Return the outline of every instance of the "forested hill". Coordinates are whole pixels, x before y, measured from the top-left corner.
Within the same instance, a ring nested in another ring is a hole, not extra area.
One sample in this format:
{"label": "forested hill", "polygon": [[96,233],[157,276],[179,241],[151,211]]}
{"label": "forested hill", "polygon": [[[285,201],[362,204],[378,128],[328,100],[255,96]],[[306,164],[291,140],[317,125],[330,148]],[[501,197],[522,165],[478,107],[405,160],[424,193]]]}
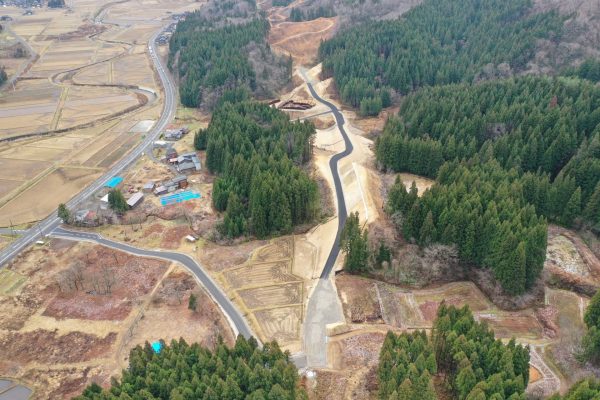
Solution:
{"label": "forested hill", "polygon": [[391,88],[404,94],[423,86],[472,81],[493,76],[507,76],[524,69],[534,53],[536,40],[542,37],[554,39],[561,35],[563,19],[555,11],[536,15],[530,12],[531,0],[426,0],[421,5],[416,7],[397,20],[369,22],[350,29],[321,44],[319,56],[323,63],[324,77],[333,76],[342,101],[356,107],[360,107],[363,114],[376,115],[385,104],[388,96],[387,89]]}
{"label": "forested hill", "polygon": [[413,238],[422,245],[438,242],[457,245],[461,259],[468,263],[490,268],[507,293],[520,294],[533,285],[543,266],[546,248],[546,219],[565,226],[600,226],[600,89],[589,82],[570,78],[526,77],[473,85],[463,84],[428,88],[406,97],[397,118],[390,119],[376,145],[377,159],[384,168],[396,171],[405,171],[437,178],[437,184],[421,198],[415,199],[409,195],[400,181],[391,190],[388,203],[388,212],[402,216],[402,230],[407,238]]}
{"label": "forested hill", "polygon": [[249,233],[262,238],[273,233],[289,233],[294,226],[313,221],[319,214],[319,192],[316,184],[301,167],[312,158],[312,142],[315,129],[311,122],[291,122],[286,114],[267,105],[251,101],[243,101],[238,103],[225,102],[215,110],[208,128],[197,133],[195,139],[196,148],[207,152],[206,164],[209,170],[219,175],[213,186],[213,203],[216,209],[226,213],[220,230],[225,236],[234,237]]}
{"label": "forested hill", "polygon": [[190,107],[205,106],[211,108],[217,104],[221,96],[228,90],[243,89],[259,97],[269,97],[272,91],[286,84],[291,76],[291,60],[285,57],[276,56],[271,52],[266,39],[269,27],[268,21],[257,14],[251,14],[246,18],[238,18],[236,24],[226,23],[230,19],[220,16],[206,16],[206,11],[201,10],[194,13],[178,24],[177,28],[170,41],[169,56],[169,67],[177,72],[179,78],[180,98],[183,105]]}

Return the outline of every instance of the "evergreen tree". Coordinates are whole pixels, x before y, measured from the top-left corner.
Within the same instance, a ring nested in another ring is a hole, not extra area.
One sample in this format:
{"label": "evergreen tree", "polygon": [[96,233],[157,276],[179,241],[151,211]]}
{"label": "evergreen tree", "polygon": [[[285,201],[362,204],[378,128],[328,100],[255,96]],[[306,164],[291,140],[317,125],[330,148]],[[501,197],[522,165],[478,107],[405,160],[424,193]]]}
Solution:
{"label": "evergreen tree", "polygon": [[60,203],[58,207],[57,215],[63,222],[68,224],[70,221],[71,217],[70,212],[64,203]]}
{"label": "evergreen tree", "polygon": [[122,193],[119,189],[113,189],[109,192],[108,197],[109,207],[113,210],[118,213],[123,213],[129,209],[129,207]]}
{"label": "evergreen tree", "polygon": [[189,298],[188,305],[188,309],[189,309],[195,312],[197,309],[197,296],[193,293],[191,293]]}
{"label": "evergreen tree", "polygon": [[600,181],[596,187],[592,195],[591,195],[585,208],[584,215],[587,219],[589,221],[593,224],[600,225]]}
{"label": "evergreen tree", "polygon": [[581,189],[578,187],[572,195],[566,205],[562,218],[562,224],[566,226],[572,226],[574,221],[577,216],[581,214]]}
{"label": "evergreen tree", "polygon": [[348,272],[355,273],[365,272],[368,268],[368,256],[369,258],[367,231],[362,229],[361,230],[358,211],[349,215],[342,231],[340,241],[340,245],[346,256],[344,267]]}

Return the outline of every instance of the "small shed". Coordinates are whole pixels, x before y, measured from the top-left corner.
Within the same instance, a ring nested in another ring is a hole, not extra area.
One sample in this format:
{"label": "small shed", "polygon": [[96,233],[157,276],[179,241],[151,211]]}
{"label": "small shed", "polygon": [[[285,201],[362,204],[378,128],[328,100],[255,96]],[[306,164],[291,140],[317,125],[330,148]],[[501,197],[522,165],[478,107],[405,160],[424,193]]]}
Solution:
{"label": "small shed", "polygon": [[140,204],[143,200],[144,197],[142,192],[136,192],[127,200],[127,204],[128,204],[130,208],[133,208]]}
{"label": "small shed", "polygon": [[158,196],[158,195],[162,195],[167,193],[167,188],[164,186],[163,185],[156,187],[154,190],[154,194]]}
{"label": "small shed", "polygon": [[144,193],[149,193],[153,191],[155,187],[155,183],[153,182],[149,182],[145,184],[142,189]]}

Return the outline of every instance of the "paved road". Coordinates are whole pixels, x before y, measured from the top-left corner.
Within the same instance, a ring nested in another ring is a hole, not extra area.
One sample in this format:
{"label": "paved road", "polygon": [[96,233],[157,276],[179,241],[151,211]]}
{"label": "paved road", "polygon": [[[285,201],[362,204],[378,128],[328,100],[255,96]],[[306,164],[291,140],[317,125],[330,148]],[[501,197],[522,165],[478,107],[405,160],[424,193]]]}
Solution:
{"label": "paved road", "polygon": [[189,256],[181,253],[165,251],[140,249],[126,244],[107,239],[98,234],[79,231],[73,231],[58,227],[53,230],[50,236],[60,238],[76,241],[86,241],[93,242],[108,247],[142,257],[156,258],[179,263],[189,270],[193,274],[194,274],[207,291],[211,297],[221,308],[223,312],[228,319],[235,335],[240,334],[247,338],[254,336],[251,330],[243,316],[219,287],[196,261]]}
{"label": "paved road", "polygon": [[[176,106],[176,88],[165,66],[157,55],[155,39],[161,33],[162,29],[154,34],[148,43],[149,53],[162,84],[164,92],[164,107],[160,118],[146,135],[145,139],[125,157],[115,164],[111,169],[85,189],[70,200],[67,204],[68,208],[73,208],[97,191],[112,177],[119,174],[145,152],[149,149],[152,143],[172,120],[175,114]],[[0,268],[18,254],[22,250],[40,237],[49,234],[60,225],[60,221],[54,211],[50,216],[40,222],[26,233],[0,252]]]}
{"label": "paved road", "polygon": [[342,135],[345,145],[345,150],[333,156],[330,160],[329,164],[333,177],[338,207],[338,227],[335,240],[327,259],[318,283],[309,300],[304,325],[304,341],[303,346],[306,357],[306,364],[310,367],[327,367],[327,338],[326,331],[327,325],[344,321],[344,314],[340,303],[337,297],[337,293],[332,281],[329,279],[340,251],[339,241],[347,216],[347,211],[342,184],[338,170],[338,162],[353,152],[353,146],[344,127],[345,121],[342,114],[335,105],[319,96],[314,89],[312,84],[303,71],[301,71],[311,94],[315,99],[328,107],[334,115],[337,125]]}

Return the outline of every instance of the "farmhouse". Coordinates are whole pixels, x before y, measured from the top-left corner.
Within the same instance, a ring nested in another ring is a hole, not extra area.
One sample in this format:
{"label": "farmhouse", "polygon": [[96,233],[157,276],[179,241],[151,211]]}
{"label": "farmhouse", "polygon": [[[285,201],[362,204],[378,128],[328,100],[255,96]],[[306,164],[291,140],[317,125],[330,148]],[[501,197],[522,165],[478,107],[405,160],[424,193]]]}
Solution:
{"label": "farmhouse", "polygon": [[164,139],[166,140],[175,141],[180,140],[183,136],[189,132],[188,128],[183,127],[185,128],[171,129],[167,129],[164,134]]}
{"label": "farmhouse", "polygon": [[177,158],[178,168],[177,166],[179,172],[198,172],[201,168],[201,164],[199,158],[195,152],[186,153],[181,155]]}

